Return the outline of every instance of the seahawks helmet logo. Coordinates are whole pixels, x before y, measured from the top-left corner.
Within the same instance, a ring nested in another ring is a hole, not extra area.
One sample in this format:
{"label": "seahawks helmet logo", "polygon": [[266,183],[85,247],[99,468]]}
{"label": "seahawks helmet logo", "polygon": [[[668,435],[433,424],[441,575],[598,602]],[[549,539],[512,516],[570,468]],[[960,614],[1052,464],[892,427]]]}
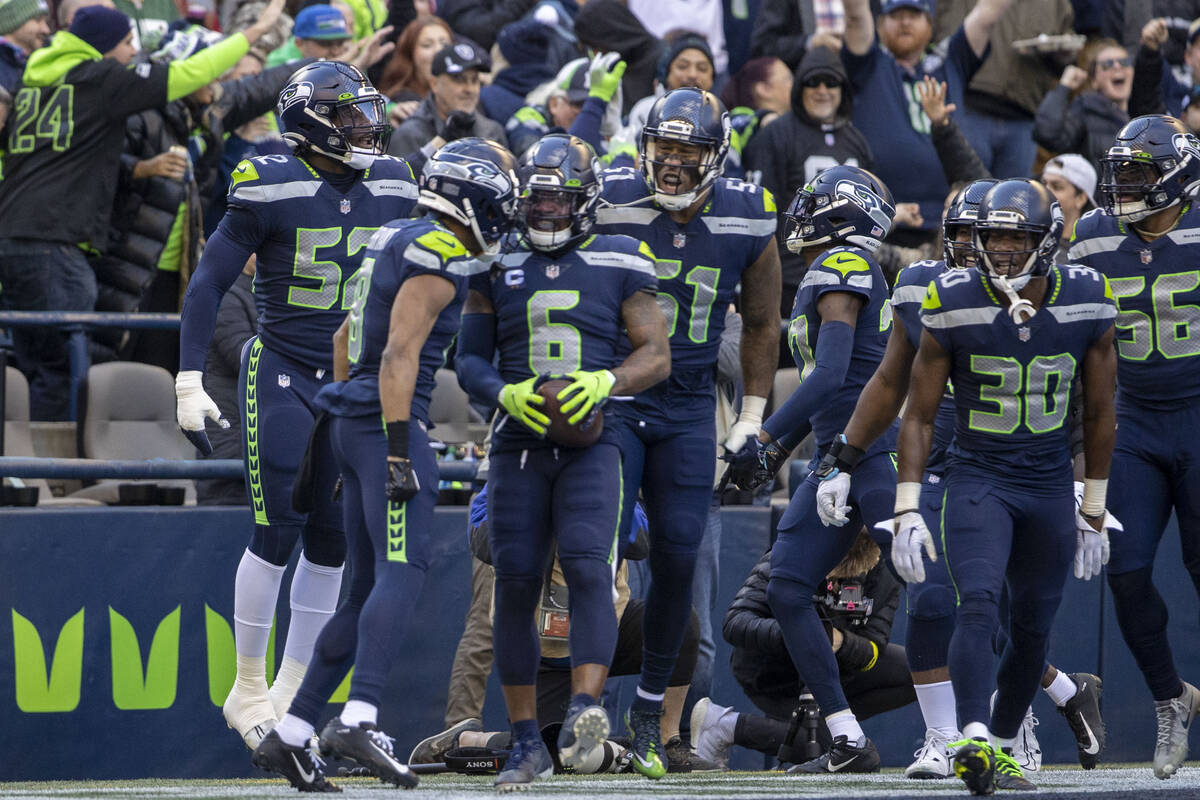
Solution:
{"label": "seahawks helmet logo", "polygon": [[884,208],[884,201],[876,194],[861,184],[850,180],[841,180],[835,186],[835,194],[848,200],[863,210],[873,222],[887,230],[890,226],[891,221],[889,211]]}
{"label": "seahawks helmet logo", "polygon": [[307,102],[312,95],[313,91],[313,87],[310,82],[305,81],[291,84],[284,89],[279,96],[278,105],[278,110],[281,112],[298,103]]}
{"label": "seahawks helmet logo", "polygon": [[1182,160],[1190,156],[1200,161],[1200,142],[1194,134],[1186,133],[1175,133],[1172,138],[1172,145],[1177,154],[1178,158]]}

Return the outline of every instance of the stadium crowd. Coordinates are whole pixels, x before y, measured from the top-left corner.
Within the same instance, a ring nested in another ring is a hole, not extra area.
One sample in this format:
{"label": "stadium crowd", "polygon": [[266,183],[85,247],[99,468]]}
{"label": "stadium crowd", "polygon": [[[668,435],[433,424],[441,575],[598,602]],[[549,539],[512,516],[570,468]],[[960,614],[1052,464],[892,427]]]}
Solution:
{"label": "stadium crowd", "polygon": [[[1150,565],[1170,513],[1177,513],[1188,568],[1200,588],[1200,458],[1195,415],[1200,412],[1200,288],[1192,201],[1200,170],[1200,0],[331,0],[329,4],[287,0],[0,0],[0,311],[181,312],[180,332],[99,330],[89,340],[91,360],[152,363],[174,376],[180,428],[202,456],[245,459],[245,481],[200,482],[199,502],[250,506],[255,530],[233,580],[238,677],[222,711],[256,763],[306,791],[336,791],[316,753],[348,759],[389,784],[416,786],[415,764],[491,763],[499,790],[519,789],[554,772],[725,770],[732,745],[770,753],[799,773],[877,772],[881,760],[858,721],[917,701],[928,730],[906,777],[960,777],[973,794],[1033,787],[1041,759],[1029,702],[1040,687],[1057,706],[1090,770],[1105,746],[1098,677],[1046,663],[1047,639],[1068,578],[1108,577],[1122,634],[1146,680],[1158,719],[1153,774],[1168,779],[1184,761],[1200,692],[1176,673]],[[379,702],[432,554],[425,533],[439,497],[434,373],[452,369],[477,421],[491,420],[471,510],[473,598],[451,677],[445,723],[405,759],[377,724]],[[713,632],[722,503],[772,501],[787,503],[773,543]],[[35,421],[70,416],[68,335],[53,329],[12,327],[0,343],[27,381]],[[283,575],[298,543],[286,648],[270,689],[264,660]],[[733,674],[762,714],[710,698],[716,634],[734,644]],[[608,675],[640,676],[621,737],[601,701]],[[495,664],[512,729],[482,730],[483,687]],[[322,731],[316,722],[352,663],[349,701]],[[777,471],[796,454],[813,459],[791,484]],[[906,642],[889,641],[895,613],[909,615]],[[646,575],[645,597],[630,597],[630,570]]]}

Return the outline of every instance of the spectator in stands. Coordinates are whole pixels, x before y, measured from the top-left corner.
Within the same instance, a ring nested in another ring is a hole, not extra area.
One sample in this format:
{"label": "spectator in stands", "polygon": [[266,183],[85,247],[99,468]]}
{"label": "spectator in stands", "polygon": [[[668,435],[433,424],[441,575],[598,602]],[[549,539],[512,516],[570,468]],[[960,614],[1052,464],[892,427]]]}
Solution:
{"label": "spectator in stands", "polygon": [[[226,429],[215,426],[208,434],[213,451],[210,455],[200,457],[211,459],[242,459],[242,439],[238,397],[239,385],[240,356],[244,344],[256,334],[258,317],[253,292],[256,259],[252,255],[242,272],[223,298],[218,309],[214,334],[207,356],[203,381],[205,392],[223,409],[230,426]],[[244,476],[233,479],[196,480],[197,505],[248,505]]]}
{"label": "spectator in stands", "polygon": [[730,151],[727,158],[724,175],[728,177],[745,178],[745,153],[751,141],[760,129],[790,109],[790,99],[794,81],[792,71],[778,58],[768,56],[751,59],[725,85],[719,96],[730,115],[731,129]]}
{"label": "spectator in stands", "polygon": [[430,93],[412,115],[400,125],[392,135],[388,148],[388,154],[405,156],[432,146],[426,156],[443,142],[466,136],[476,136],[493,140],[507,146],[507,139],[502,125],[477,111],[480,88],[480,73],[491,71],[491,62],[488,54],[471,42],[464,40],[456,44],[449,45],[436,54],[432,66],[433,79]]}
{"label": "spectator in stands", "polygon": [[414,113],[421,102],[429,93],[433,77],[431,69],[434,56],[453,41],[453,32],[443,19],[428,14],[412,21],[401,33],[391,57],[384,68],[378,89],[395,103],[389,114],[393,124],[399,125]]}
{"label": "spectator in stands", "polygon": [[1183,107],[1180,118],[1191,133],[1195,134],[1200,131],[1200,85],[1192,87],[1189,91],[1188,96],[1184,98]]}
{"label": "spectator in stands", "polygon": [[[963,131],[989,172],[996,178],[1025,177],[1031,173],[1036,152],[1032,134],[1035,113],[1045,94],[1054,87],[1063,68],[1072,61],[1074,54],[1063,52],[1054,57],[1018,54],[1011,42],[1043,35],[1071,33],[1074,14],[1069,0],[1041,0],[1011,6],[998,20],[992,33],[990,53],[966,89],[959,117]],[[935,42],[952,34],[974,4],[974,0],[937,0],[934,37]]]}
{"label": "spectator in stands", "polygon": [[50,34],[49,20],[49,10],[46,0],[0,0],[0,87],[12,95],[16,95],[21,83],[21,75],[29,55],[34,51],[44,46]]}
{"label": "spectator in stands", "polygon": [[[1047,94],[1037,112],[1034,129],[1034,140],[1052,153],[1072,152],[1081,154],[1097,168],[1102,157],[1112,143],[1116,134],[1130,119],[1128,108],[1133,82],[1132,60],[1124,48],[1113,40],[1101,40],[1092,51],[1086,70],[1072,65],[1066,67],[1058,85]],[[1090,80],[1091,89],[1083,89]]]}
{"label": "spectator in stands", "polygon": [[915,86],[927,73],[948,84],[951,101],[961,108],[964,89],[982,63],[994,23],[1010,7],[1012,0],[979,0],[948,41],[945,56],[925,53],[932,37],[932,8],[929,0],[884,0],[878,35],[868,0],[844,0],[846,19],[845,45],[842,56],[855,98],[853,121],[876,153],[888,155],[875,163],[874,171],[885,182],[898,202],[917,202],[920,208],[921,226],[894,225],[888,241],[911,246],[936,240],[942,206],[947,190],[930,137],[929,126],[916,95]]}
{"label": "spectator in stands", "polygon": [[[271,54],[285,45],[293,47],[292,34],[294,27],[294,19],[285,13],[281,15],[271,30],[265,33],[251,48],[248,54],[258,59],[260,65],[265,66]],[[252,25],[258,20],[267,4],[267,0],[241,0],[223,29],[229,34],[246,28]]]}
{"label": "spectator in stands", "polygon": [[[574,47],[569,45],[555,26],[544,23],[534,17],[529,17],[504,27],[496,43],[501,57],[508,64],[497,72],[490,84],[481,89],[480,106],[487,116],[498,121],[508,121],[525,105],[527,97],[539,87],[554,80],[560,71],[578,55]],[[565,61],[558,61],[564,51],[570,54]],[[521,155],[517,149],[513,149],[514,154]],[[570,128],[569,122],[562,129]]]}
{"label": "spectator in stands", "polygon": [[1200,75],[1200,19],[1194,20],[1188,29],[1186,49],[1183,54],[1186,79],[1182,79],[1166,60],[1162,50],[1169,39],[1170,29],[1165,18],[1156,18],[1149,21],[1143,29],[1135,62],[1130,104],[1130,116],[1134,117],[1145,113],[1164,113],[1181,118],[1191,89],[1199,82],[1195,79]]}
{"label": "spectator in stands", "polygon": [[329,4],[316,4],[307,6],[297,14],[293,29],[293,38],[268,56],[266,66],[270,68],[295,62],[301,58],[322,59],[346,59],[354,40],[347,20],[352,17],[352,10],[341,0],[334,0]]}
{"label": "spectator in stands", "polygon": [[838,48],[845,31],[845,16],[840,0],[764,0],[755,20],[751,42],[751,56],[774,56],[780,58],[793,70],[797,68],[809,48],[821,44]]}
{"label": "spectator in stands", "polygon": [[634,103],[654,92],[654,82],[664,45],[658,38],[649,33],[621,0],[589,0],[579,11],[576,18],[576,33],[581,45],[595,52],[617,52],[628,66],[622,81],[622,116],[628,115]]}
{"label": "spectator in stands", "polygon": [[[851,122],[852,100],[845,68],[837,53],[823,46],[809,49],[796,72],[790,95],[790,107],[779,119],[764,127],[749,144],[745,156],[746,173],[774,194],[779,212],[784,212],[797,190],[826,168],[841,163],[872,169],[871,149],[862,133]],[[784,249],[780,250],[783,284],[781,313],[789,319],[796,290],[806,269],[805,259]]]}
{"label": "spectator in stands", "polygon": [[1086,158],[1077,154],[1062,154],[1047,160],[1042,172],[1041,181],[1054,195],[1059,203],[1064,219],[1064,232],[1056,259],[1057,264],[1068,263],[1067,253],[1070,243],[1071,235],[1080,216],[1096,207],[1094,197],[1097,181],[1097,172]]}
{"label": "spectator in stands", "polygon": [[598,155],[603,155],[606,151],[602,129],[614,95],[618,89],[625,66],[616,53],[599,55],[590,61],[583,57],[565,65],[557,77],[544,106],[523,106],[509,120],[506,130],[512,152],[519,157],[543,136],[552,133],[570,133],[586,141]]}
{"label": "spectator in stands", "polygon": [[486,50],[490,50],[495,42],[500,31],[507,25],[521,18],[536,5],[537,0],[440,0],[437,4],[437,12],[450,26],[455,32],[470,39]]}
{"label": "spectator in stands", "polygon": [[728,57],[726,51],[721,0],[628,0],[629,8],[650,33],[668,42],[681,28],[699,36],[706,44],[715,75],[728,76]]}
{"label": "spectator in stands", "polygon": [[[0,219],[4,220],[0,241],[0,308],[22,310],[93,310],[97,293],[96,279],[85,251],[99,253],[108,246],[109,217],[114,203],[126,117],[146,109],[162,107],[201,88],[231,67],[278,19],[284,0],[273,0],[256,25],[186,59],[164,64],[145,63],[128,70],[135,55],[129,18],[115,10],[94,5],[78,10],[69,31],[58,31],[48,47],[34,52],[26,66],[21,90],[30,106],[60,110],[42,117],[54,124],[17,129],[10,127],[4,179],[0,184]],[[29,378],[34,419],[64,419],[69,405],[67,339],[59,331],[39,334],[18,330],[14,335],[16,362]]]}
{"label": "spectator in stands", "polygon": [[1180,67],[1186,63],[1185,52],[1189,45],[1190,31],[1189,22],[1200,17],[1200,0],[1107,0],[1103,4],[1102,35],[1111,39],[1130,50],[1137,46],[1145,25],[1153,19],[1163,19],[1167,26],[1167,37],[1163,44],[1163,55],[1172,67]]}
{"label": "spectator in stands", "polygon": [[[294,65],[282,65],[253,76],[209,84],[162,108],[148,109],[127,118],[122,177],[112,217],[108,251],[94,263],[98,287],[97,310],[116,312],[140,311],[178,313],[186,283],[201,254],[204,201],[216,187],[224,191],[229,173],[220,173],[226,132],[273,109],[279,94],[294,70],[313,60],[306,59]],[[173,373],[178,371],[179,334],[165,331],[133,331],[118,353],[122,358],[158,365]],[[221,35],[183,21],[173,24],[150,61],[162,64],[178,61],[221,41]]]}
{"label": "spectator in stands", "polygon": [[[774,756],[787,737],[789,721],[804,687],[787,650],[778,621],[774,617],[766,596],[771,554],[769,549],[756,565],[735,597],[724,621],[723,636],[735,648],[731,657],[732,672],[748,697],[766,716],[741,713],[708,701],[698,702],[692,716],[691,739],[699,757],[727,767],[729,746],[736,744]],[[816,604],[836,655],[846,697],[859,720],[902,707],[916,700],[903,646],[888,642],[902,587],[882,558],[878,547],[863,529],[845,558],[829,573],[829,580]],[[822,721],[818,736],[825,751],[832,741]]]}
{"label": "spectator in stands", "polygon": [[135,46],[147,53],[157,49],[166,34],[170,23],[182,18],[180,7],[172,0],[114,0],[115,8],[128,16],[133,22]]}

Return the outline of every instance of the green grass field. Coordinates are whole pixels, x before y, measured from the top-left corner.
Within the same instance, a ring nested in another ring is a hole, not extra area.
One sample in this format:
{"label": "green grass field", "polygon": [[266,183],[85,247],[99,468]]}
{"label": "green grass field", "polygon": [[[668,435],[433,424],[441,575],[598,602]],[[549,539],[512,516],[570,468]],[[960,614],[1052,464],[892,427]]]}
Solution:
{"label": "green grass field", "polygon": [[[616,797],[662,800],[692,800],[696,798],[730,798],[734,800],[770,800],[788,798],[887,798],[895,800],[968,796],[959,780],[921,782],[907,781],[897,769],[875,776],[787,776],[780,773],[748,772],[671,777],[654,783],[635,775],[605,776],[558,776],[519,796],[592,799]],[[76,781],[0,783],[0,796],[8,798],[106,798],[199,799],[298,796],[283,780],[263,779],[209,781],[193,780]],[[1038,798],[1134,798],[1148,796],[1173,800],[1200,799],[1200,769],[1186,768],[1168,782],[1154,779],[1147,764],[1111,765],[1090,772],[1067,768],[1049,768],[1030,776],[1039,786]],[[420,786],[407,797],[446,800],[494,796],[490,776],[423,775]],[[401,791],[367,778],[335,778],[345,797],[381,798]]]}

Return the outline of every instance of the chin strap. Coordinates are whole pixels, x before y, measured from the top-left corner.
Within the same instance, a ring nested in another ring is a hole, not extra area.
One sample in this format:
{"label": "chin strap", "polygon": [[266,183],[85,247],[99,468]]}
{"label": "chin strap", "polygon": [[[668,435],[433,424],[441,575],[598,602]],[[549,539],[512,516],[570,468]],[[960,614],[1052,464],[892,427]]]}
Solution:
{"label": "chin strap", "polygon": [[1035,316],[1036,310],[1030,301],[1019,297],[1016,290],[1009,282],[1007,278],[1001,277],[993,277],[993,284],[1005,294],[1010,302],[1008,311],[1014,322],[1020,324]]}

